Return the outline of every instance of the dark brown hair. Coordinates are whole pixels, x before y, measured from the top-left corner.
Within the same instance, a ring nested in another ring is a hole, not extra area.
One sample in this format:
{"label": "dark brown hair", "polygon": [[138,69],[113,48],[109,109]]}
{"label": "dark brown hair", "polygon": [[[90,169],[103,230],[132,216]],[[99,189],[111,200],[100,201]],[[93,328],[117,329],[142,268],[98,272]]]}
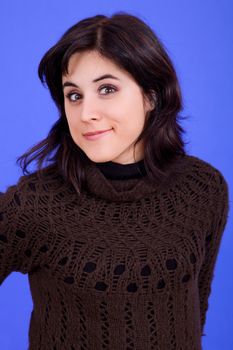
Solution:
{"label": "dark brown hair", "polygon": [[139,18],[121,11],[110,16],[98,15],[83,19],[68,29],[53,47],[46,52],[39,63],[38,74],[42,84],[46,84],[59,112],[59,118],[54,124],[49,132],[47,137],[17,159],[24,174],[29,174],[27,167],[33,160],[37,160],[37,170],[40,175],[43,170],[43,162],[52,162],[48,168],[56,167],[65,180],[73,185],[77,192],[80,193],[82,185],[85,180],[85,165],[91,161],[82,150],[75,143],[70,134],[64,108],[64,99],[62,87],[62,75],[67,73],[69,60],[73,53],[95,50],[131,74],[142,90],[145,95],[154,100],[156,107],[150,113],[145,122],[144,128],[134,145],[142,139],[145,146],[144,160],[147,173],[151,180],[160,179],[166,175],[171,164],[180,156],[185,156],[184,145],[182,138],[183,129],[178,122],[178,118],[184,118],[178,114],[182,109],[182,97],[176,73],[172,63],[162,43],[149,26]]}

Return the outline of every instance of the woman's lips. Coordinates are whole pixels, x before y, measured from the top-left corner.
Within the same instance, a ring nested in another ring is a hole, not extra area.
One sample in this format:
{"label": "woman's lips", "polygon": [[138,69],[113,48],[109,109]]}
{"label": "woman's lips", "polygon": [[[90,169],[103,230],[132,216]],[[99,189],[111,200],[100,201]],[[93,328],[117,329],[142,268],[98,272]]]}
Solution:
{"label": "woman's lips", "polygon": [[91,135],[84,135],[84,137],[88,140],[95,140],[100,138],[104,136],[112,131],[112,129],[108,130],[106,130],[106,131]]}

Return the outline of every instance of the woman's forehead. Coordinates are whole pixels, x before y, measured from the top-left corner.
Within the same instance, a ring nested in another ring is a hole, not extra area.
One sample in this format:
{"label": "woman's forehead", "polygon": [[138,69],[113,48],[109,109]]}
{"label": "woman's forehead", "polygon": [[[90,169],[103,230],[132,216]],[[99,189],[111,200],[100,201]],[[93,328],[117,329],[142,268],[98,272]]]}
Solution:
{"label": "woman's forehead", "polygon": [[108,58],[103,56],[99,53],[95,51],[86,51],[84,52],[79,52],[72,54],[68,62],[67,66],[67,70],[68,74],[67,75],[64,71],[63,76],[71,76],[77,73],[82,73],[86,74],[90,73],[93,77],[93,79],[97,79],[100,75],[111,75],[115,77],[120,81],[122,79],[127,77],[132,78],[129,72],[128,72],[118,65],[112,60]]}

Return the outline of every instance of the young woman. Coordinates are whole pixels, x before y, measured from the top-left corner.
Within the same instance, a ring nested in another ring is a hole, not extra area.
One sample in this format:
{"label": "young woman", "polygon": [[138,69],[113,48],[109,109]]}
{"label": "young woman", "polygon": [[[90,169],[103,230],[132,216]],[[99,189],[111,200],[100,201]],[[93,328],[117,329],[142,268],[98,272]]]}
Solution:
{"label": "young woman", "polygon": [[[59,113],[59,117],[46,138],[17,160],[23,170],[23,176],[0,197],[0,284],[13,270],[28,274],[34,307],[31,316],[29,334],[29,349],[34,350],[44,349],[95,350],[105,349],[118,350],[139,350],[200,349],[214,269],[228,214],[228,186],[221,172],[210,164],[185,152],[181,135],[184,131],[178,122],[182,105],[182,98],[175,70],[170,59],[158,37],[140,18],[119,11],[110,17],[99,15],[82,20],[68,29],[56,44],[46,52],[39,65],[39,77],[48,87]],[[32,160],[37,160],[37,170],[31,173],[26,169]]]}

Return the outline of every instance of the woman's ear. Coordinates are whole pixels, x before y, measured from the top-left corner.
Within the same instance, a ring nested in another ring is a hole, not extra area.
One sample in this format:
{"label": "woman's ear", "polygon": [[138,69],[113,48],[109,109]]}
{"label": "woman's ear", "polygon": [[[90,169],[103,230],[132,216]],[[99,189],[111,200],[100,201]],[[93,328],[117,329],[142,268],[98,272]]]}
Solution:
{"label": "woman's ear", "polygon": [[146,112],[149,112],[153,110],[154,108],[155,110],[157,98],[155,91],[151,91],[148,95],[145,96],[145,106]]}

